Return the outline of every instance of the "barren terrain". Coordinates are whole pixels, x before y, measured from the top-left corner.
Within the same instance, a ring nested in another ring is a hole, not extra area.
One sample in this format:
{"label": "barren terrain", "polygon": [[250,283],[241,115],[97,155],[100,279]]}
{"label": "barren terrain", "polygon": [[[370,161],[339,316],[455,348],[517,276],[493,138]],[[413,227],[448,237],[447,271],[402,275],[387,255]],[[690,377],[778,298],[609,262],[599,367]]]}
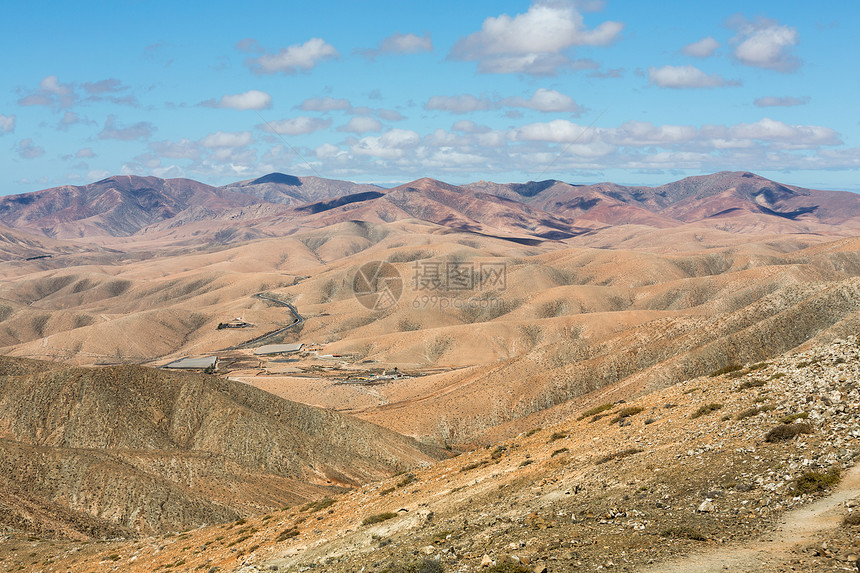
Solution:
{"label": "barren terrain", "polygon": [[[429,558],[451,572],[485,569],[508,560],[556,571],[597,567],[656,571],[725,566],[742,570],[827,570],[849,564],[855,530],[841,525],[846,503],[856,498],[858,333],[860,313],[860,199],[852,194],[801,189],[742,172],[724,172],[649,188],[541,182],[455,186],[425,178],[393,189],[275,174],[218,188],[187,180],[123,177],[7,198],[0,205],[0,297],[0,445],[2,456],[0,570],[271,570],[382,571]],[[355,296],[358,272],[387,262],[390,291],[374,309]],[[182,357],[218,357],[213,374],[154,370]],[[264,341],[302,343],[299,352],[259,356],[252,341],[272,332]],[[806,425],[810,431],[785,441],[763,439],[772,428]],[[823,485],[803,492],[803,475],[814,471]]]}

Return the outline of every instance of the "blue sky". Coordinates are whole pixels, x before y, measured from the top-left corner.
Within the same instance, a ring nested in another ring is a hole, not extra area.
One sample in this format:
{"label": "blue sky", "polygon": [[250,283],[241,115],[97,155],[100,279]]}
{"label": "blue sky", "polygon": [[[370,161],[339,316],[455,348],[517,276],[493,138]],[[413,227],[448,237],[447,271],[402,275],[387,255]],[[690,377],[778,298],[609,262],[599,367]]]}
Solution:
{"label": "blue sky", "polygon": [[859,191],[860,145],[858,42],[851,29],[860,12],[856,2],[746,1],[698,2],[584,1],[403,1],[233,2],[5,2],[0,55],[4,78],[0,95],[1,194],[21,193],[64,184],[85,184],[116,173],[191,178],[215,185],[256,177],[273,171],[391,185],[426,176],[454,183],[558,179],[574,183],[605,181],[657,185],[686,176],[725,170],[749,170],[788,184]]}

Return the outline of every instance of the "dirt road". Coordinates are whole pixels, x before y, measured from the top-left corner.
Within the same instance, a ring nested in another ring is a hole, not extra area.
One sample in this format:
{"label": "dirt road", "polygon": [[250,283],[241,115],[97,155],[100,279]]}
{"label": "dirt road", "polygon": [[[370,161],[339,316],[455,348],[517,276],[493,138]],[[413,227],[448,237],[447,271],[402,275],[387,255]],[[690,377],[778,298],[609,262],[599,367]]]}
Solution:
{"label": "dirt road", "polygon": [[840,484],[832,494],[803,507],[787,513],[773,532],[763,537],[740,544],[727,546],[662,563],[643,569],[644,573],[725,572],[759,572],[784,570],[779,567],[792,558],[792,549],[817,542],[817,535],[839,527],[844,513],[840,508],[848,500],[860,497],[860,463],[844,474]]}

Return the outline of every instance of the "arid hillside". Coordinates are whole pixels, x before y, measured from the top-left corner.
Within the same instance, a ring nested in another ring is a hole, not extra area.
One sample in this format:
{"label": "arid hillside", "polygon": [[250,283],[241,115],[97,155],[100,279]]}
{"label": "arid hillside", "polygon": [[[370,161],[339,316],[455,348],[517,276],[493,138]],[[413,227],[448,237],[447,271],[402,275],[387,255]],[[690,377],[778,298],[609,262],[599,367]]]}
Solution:
{"label": "arid hillside", "polygon": [[50,363],[4,358],[0,367],[0,502],[4,507],[0,523],[46,535],[80,536],[164,532],[233,519],[315,499],[439,459],[439,451],[374,425],[335,413],[287,401],[240,383],[200,374],[166,372],[135,366],[96,368],[68,367]]}
{"label": "arid hillside", "polygon": [[382,480],[326,500],[164,537],[82,544],[38,539],[10,530],[0,546],[0,568],[50,572],[118,570],[130,572],[164,570],[242,572],[322,570],[335,573],[362,571],[512,572],[619,571],[733,571],[774,573],[788,571],[851,571],[858,553],[860,497],[860,389],[860,352],[854,337],[753,364],[737,365],[626,401],[608,402],[598,393],[590,394],[582,407],[559,425],[532,428],[513,437],[406,474]]}

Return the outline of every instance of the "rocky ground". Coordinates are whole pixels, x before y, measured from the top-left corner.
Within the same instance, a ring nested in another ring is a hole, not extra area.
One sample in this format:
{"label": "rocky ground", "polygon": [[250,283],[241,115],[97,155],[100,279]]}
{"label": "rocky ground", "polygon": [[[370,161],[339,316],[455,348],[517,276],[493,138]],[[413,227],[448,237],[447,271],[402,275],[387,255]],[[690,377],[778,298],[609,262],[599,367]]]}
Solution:
{"label": "rocky ground", "polygon": [[[328,501],[288,508],[260,517],[159,537],[86,543],[29,538],[10,530],[0,538],[0,571],[242,571],[322,571],[338,573],[417,571],[644,571],[723,570],[726,560],[746,550],[743,571],[855,571],[860,545],[860,482],[855,464],[860,458],[860,347],[854,338],[703,377],[621,403],[602,405],[594,400],[576,417],[552,427],[534,429],[505,442],[353,490]],[[815,501],[830,500],[822,527],[792,542],[786,532]]]}

